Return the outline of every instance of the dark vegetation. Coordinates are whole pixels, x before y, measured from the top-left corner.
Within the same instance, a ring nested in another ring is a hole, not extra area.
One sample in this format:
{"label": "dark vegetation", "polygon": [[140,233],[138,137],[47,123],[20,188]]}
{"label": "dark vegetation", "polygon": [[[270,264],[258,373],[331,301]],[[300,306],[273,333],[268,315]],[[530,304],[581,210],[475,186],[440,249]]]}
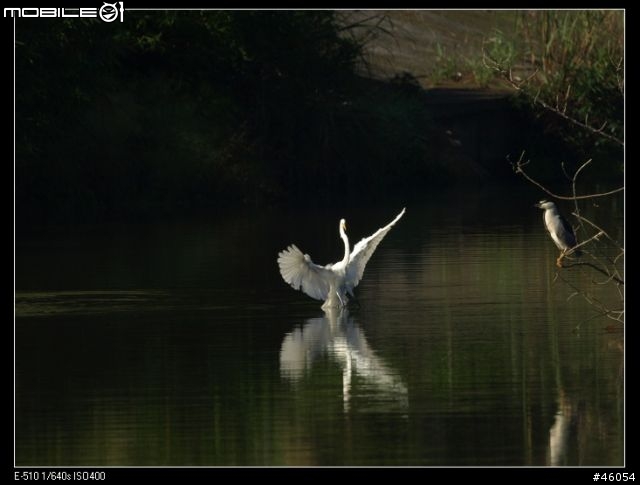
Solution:
{"label": "dark vegetation", "polygon": [[[255,11],[127,12],[124,23],[105,24],[97,20],[59,19],[18,19],[16,25],[16,217],[18,224],[144,218],[206,211],[227,206],[295,203],[299,205],[366,203],[393,196],[416,197],[427,188],[479,177],[448,157],[449,142],[423,102],[423,90],[409,74],[384,83],[361,77],[366,39],[350,34],[332,11]],[[552,59],[566,70],[548,69],[571,80],[571,110],[590,112],[591,120],[613,119],[606,128],[619,136],[622,124],[622,96],[608,78],[602,78],[612,51],[596,49],[599,41],[593,33],[591,44],[603,62],[572,65],[547,47],[546,58],[531,58],[540,46],[565,45],[542,42],[545,36],[523,21],[520,28],[530,28],[528,57],[533,66]],[[534,156],[536,148],[551,158],[562,150],[579,165],[583,153],[593,147],[608,149],[607,142],[572,136],[577,132],[547,110],[536,112],[523,102],[524,116],[545,118],[522,140],[522,148]],[[490,68],[507,68],[515,60],[515,48],[497,33],[484,48],[496,58],[494,64],[481,63],[481,53],[474,64],[485,79]],[[549,86],[549,94],[565,89],[563,83],[550,84],[548,75],[539,86]],[[544,127],[552,126],[556,142],[541,142]],[[580,38],[579,26],[565,26],[565,32]],[[578,50],[564,56],[577,59]],[[505,73],[492,69],[497,78]]]}
{"label": "dark vegetation", "polygon": [[338,35],[339,28],[332,12],[130,12],[122,25],[76,20],[18,19],[16,31],[16,204],[18,220],[31,222],[145,217],[243,204],[277,203],[294,199],[301,204],[344,202],[346,197],[375,196],[383,190],[417,190],[432,178],[446,180],[446,168],[429,163],[434,143],[429,136],[430,118],[417,100],[418,89],[375,86],[354,73],[363,47],[356,41]]}
{"label": "dark vegetation", "polygon": [[[550,155],[556,159],[556,163],[545,164],[547,171],[560,168],[558,161],[565,162],[564,170],[572,174],[589,158],[593,162],[589,170],[582,174],[583,182],[593,184],[606,181],[622,184],[624,147],[624,12],[612,10],[587,10],[583,11],[520,11],[515,18],[517,41],[509,39],[500,31],[486,41],[484,52],[485,64],[518,93],[516,99],[524,109],[529,109],[552,151]],[[571,179],[569,174],[564,183]],[[545,175],[538,167],[539,174]]]}

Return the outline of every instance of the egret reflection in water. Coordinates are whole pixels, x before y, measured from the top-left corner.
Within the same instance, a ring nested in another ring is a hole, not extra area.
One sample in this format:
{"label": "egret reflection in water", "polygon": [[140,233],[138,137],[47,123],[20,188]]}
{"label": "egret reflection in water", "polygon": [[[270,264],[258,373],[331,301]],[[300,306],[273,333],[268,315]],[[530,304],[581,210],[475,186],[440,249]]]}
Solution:
{"label": "egret reflection in water", "polygon": [[351,404],[358,396],[366,397],[357,406],[358,410],[406,411],[408,407],[408,390],[401,378],[370,347],[363,331],[346,309],[331,308],[326,310],[323,317],[307,319],[302,328],[296,328],[285,336],[280,349],[280,372],[282,377],[293,382],[299,382],[307,376],[314,364],[327,357],[339,364],[342,370],[342,395],[345,412],[356,407]]}

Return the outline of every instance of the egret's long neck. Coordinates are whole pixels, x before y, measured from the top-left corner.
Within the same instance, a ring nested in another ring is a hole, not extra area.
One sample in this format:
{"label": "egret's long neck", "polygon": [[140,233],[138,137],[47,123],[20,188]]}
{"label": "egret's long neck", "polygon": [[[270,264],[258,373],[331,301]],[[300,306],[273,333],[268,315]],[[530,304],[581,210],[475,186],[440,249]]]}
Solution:
{"label": "egret's long neck", "polygon": [[344,243],[345,248],[344,251],[344,256],[342,262],[345,267],[349,262],[350,252],[349,241],[347,236],[341,224],[340,229],[340,236]]}

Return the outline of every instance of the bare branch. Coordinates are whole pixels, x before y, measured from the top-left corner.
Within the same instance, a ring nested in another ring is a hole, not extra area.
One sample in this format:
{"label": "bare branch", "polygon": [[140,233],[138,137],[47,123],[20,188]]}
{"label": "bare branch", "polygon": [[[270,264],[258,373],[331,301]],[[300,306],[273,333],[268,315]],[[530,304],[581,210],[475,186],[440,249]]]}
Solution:
{"label": "bare branch", "polygon": [[586,166],[592,162],[592,159],[589,159],[581,165],[575,173],[573,178],[574,180],[574,186],[575,184],[575,180],[579,174]]}
{"label": "bare branch", "polygon": [[589,262],[582,261],[568,264],[563,264],[562,268],[568,268],[580,266],[586,266],[591,268],[607,277],[608,279],[616,281],[619,285],[624,285],[624,281],[614,275],[610,274],[606,271]]}
{"label": "bare branch", "polygon": [[[579,214],[580,212],[578,201],[575,197],[577,196],[576,184],[578,176],[583,169],[591,163],[592,159],[589,159],[581,165],[578,169],[574,174],[572,178],[572,194],[574,198],[575,213]],[[580,226],[584,229],[583,222],[579,218]]]}
{"label": "bare branch", "polygon": [[522,93],[530,99],[536,104],[557,115],[569,122],[599,136],[601,136],[622,146],[624,146],[624,141],[620,138],[603,131],[604,125],[600,128],[596,128],[588,123],[588,112],[585,117],[585,121],[582,122],[566,114],[566,106],[569,99],[565,100],[565,110],[560,109],[559,97],[556,95],[556,106],[554,107],[550,105],[540,98],[540,89],[534,97],[521,87],[526,83],[517,83],[509,76],[504,75],[504,71],[498,68],[497,70],[502,73],[505,80],[517,91]]}
{"label": "bare branch", "polygon": [[598,309],[599,313],[597,316],[605,316],[620,323],[624,323],[624,309],[620,310],[611,310],[598,299],[586,292],[579,289],[571,282],[562,277],[559,273],[556,273],[556,277],[560,279],[571,288],[592,306]]}
{"label": "bare branch", "polygon": [[554,198],[562,200],[580,200],[589,199],[608,196],[624,191],[624,186],[607,192],[582,195],[563,196],[554,193],[545,187],[527,174],[522,167],[523,167],[530,162],[524,163],[519,161],[514,164],[512,163],[515,172],[521,174],[526,179]]}
{"label": "bare branch", "polygon": [[340,32],[353,29],[353,28],[365,26],[370,28],[371,26],[368,22],[374,19],[379,19],[377,23],[380,23],[380,19],[386,16],[379,14],[375,14],[347,25],[341,27],[337,29],[337,32]]}
{"label": "bare branch", "polygon": [[581,247],[595,240],[595,241],[599,240],[599,237],[604,234],[606,235],[605,231],[600,231],[586,240],[578,244],[572,248],[566,254],[568,255],[574,252],[580,248]]}
{"label": "bare branch", "polygon": [[549,105],[541,99],[538,99],[537,102],[543,107],[548,110],[553,112],[564,119],[571,123],[581,127],[594,134],[601,136],[610,140],[624,147],[624,141],[621,139],[615,136],[605,132],[600,129],[595,128],[587,123],[583,123],[561,111]]}
{"label": "bare branch", "polygon": [[624,253],[624,248],[604,230],[588,219],[574,212],[572,214],[581,220],[587,223],[597,230],[601,233],[605,235],[610,241],[614,243],[621,252]]}

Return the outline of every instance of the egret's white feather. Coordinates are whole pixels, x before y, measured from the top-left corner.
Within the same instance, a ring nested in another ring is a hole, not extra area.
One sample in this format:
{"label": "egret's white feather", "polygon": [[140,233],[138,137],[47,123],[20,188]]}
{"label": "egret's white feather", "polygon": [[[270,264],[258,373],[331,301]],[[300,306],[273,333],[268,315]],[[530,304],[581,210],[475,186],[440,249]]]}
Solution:
{"label": "egret's white feather", "polygon": [[358,285],[363,275],[365,267],[378,245],[390,230],[403,215],[405,211],[404,207],[403,210],[398,214],[394,220],[387,225],[379,229],[371,236],[361,239],[355,246],[350,256],[349,262],[346,269],[346,274],[345,283],[350,292]]}
{"label": "egret's white feather", "polygon": [[278,263],[280,268],[280,272],[284,280],[297,290],[301,290],[310,297],[320,300],[326,300],[328,296],[330,287],[329,280],[332,275],[330,271],[323,267],[315,264],[308,255],[302,253],[298,247],[292,244],[286,250],[279,252]]}
{"label": "egret's white feather", "polygon": [[280,252],[278,256],[278,262],[283,279],[295,289],[300,290],[312,298],[325,301],[323,308],[327,307],[344,306],[347,301],[347,292],[351,294],[362,278],[366,264],[381,241],[397,221],[403,216],[405,209],[403,209],[392,222],[378,230],[373,235],[363,239],[356,244],[351,253],[349,253],[349,243],[345,230],[346,226],[344,220],[340,221],[339,231],[345,246],[345,256],[343,260],[337,263],[320,266],[314,263],[307,254],[303,254],[297,246],[291,245],[285,250]]}

